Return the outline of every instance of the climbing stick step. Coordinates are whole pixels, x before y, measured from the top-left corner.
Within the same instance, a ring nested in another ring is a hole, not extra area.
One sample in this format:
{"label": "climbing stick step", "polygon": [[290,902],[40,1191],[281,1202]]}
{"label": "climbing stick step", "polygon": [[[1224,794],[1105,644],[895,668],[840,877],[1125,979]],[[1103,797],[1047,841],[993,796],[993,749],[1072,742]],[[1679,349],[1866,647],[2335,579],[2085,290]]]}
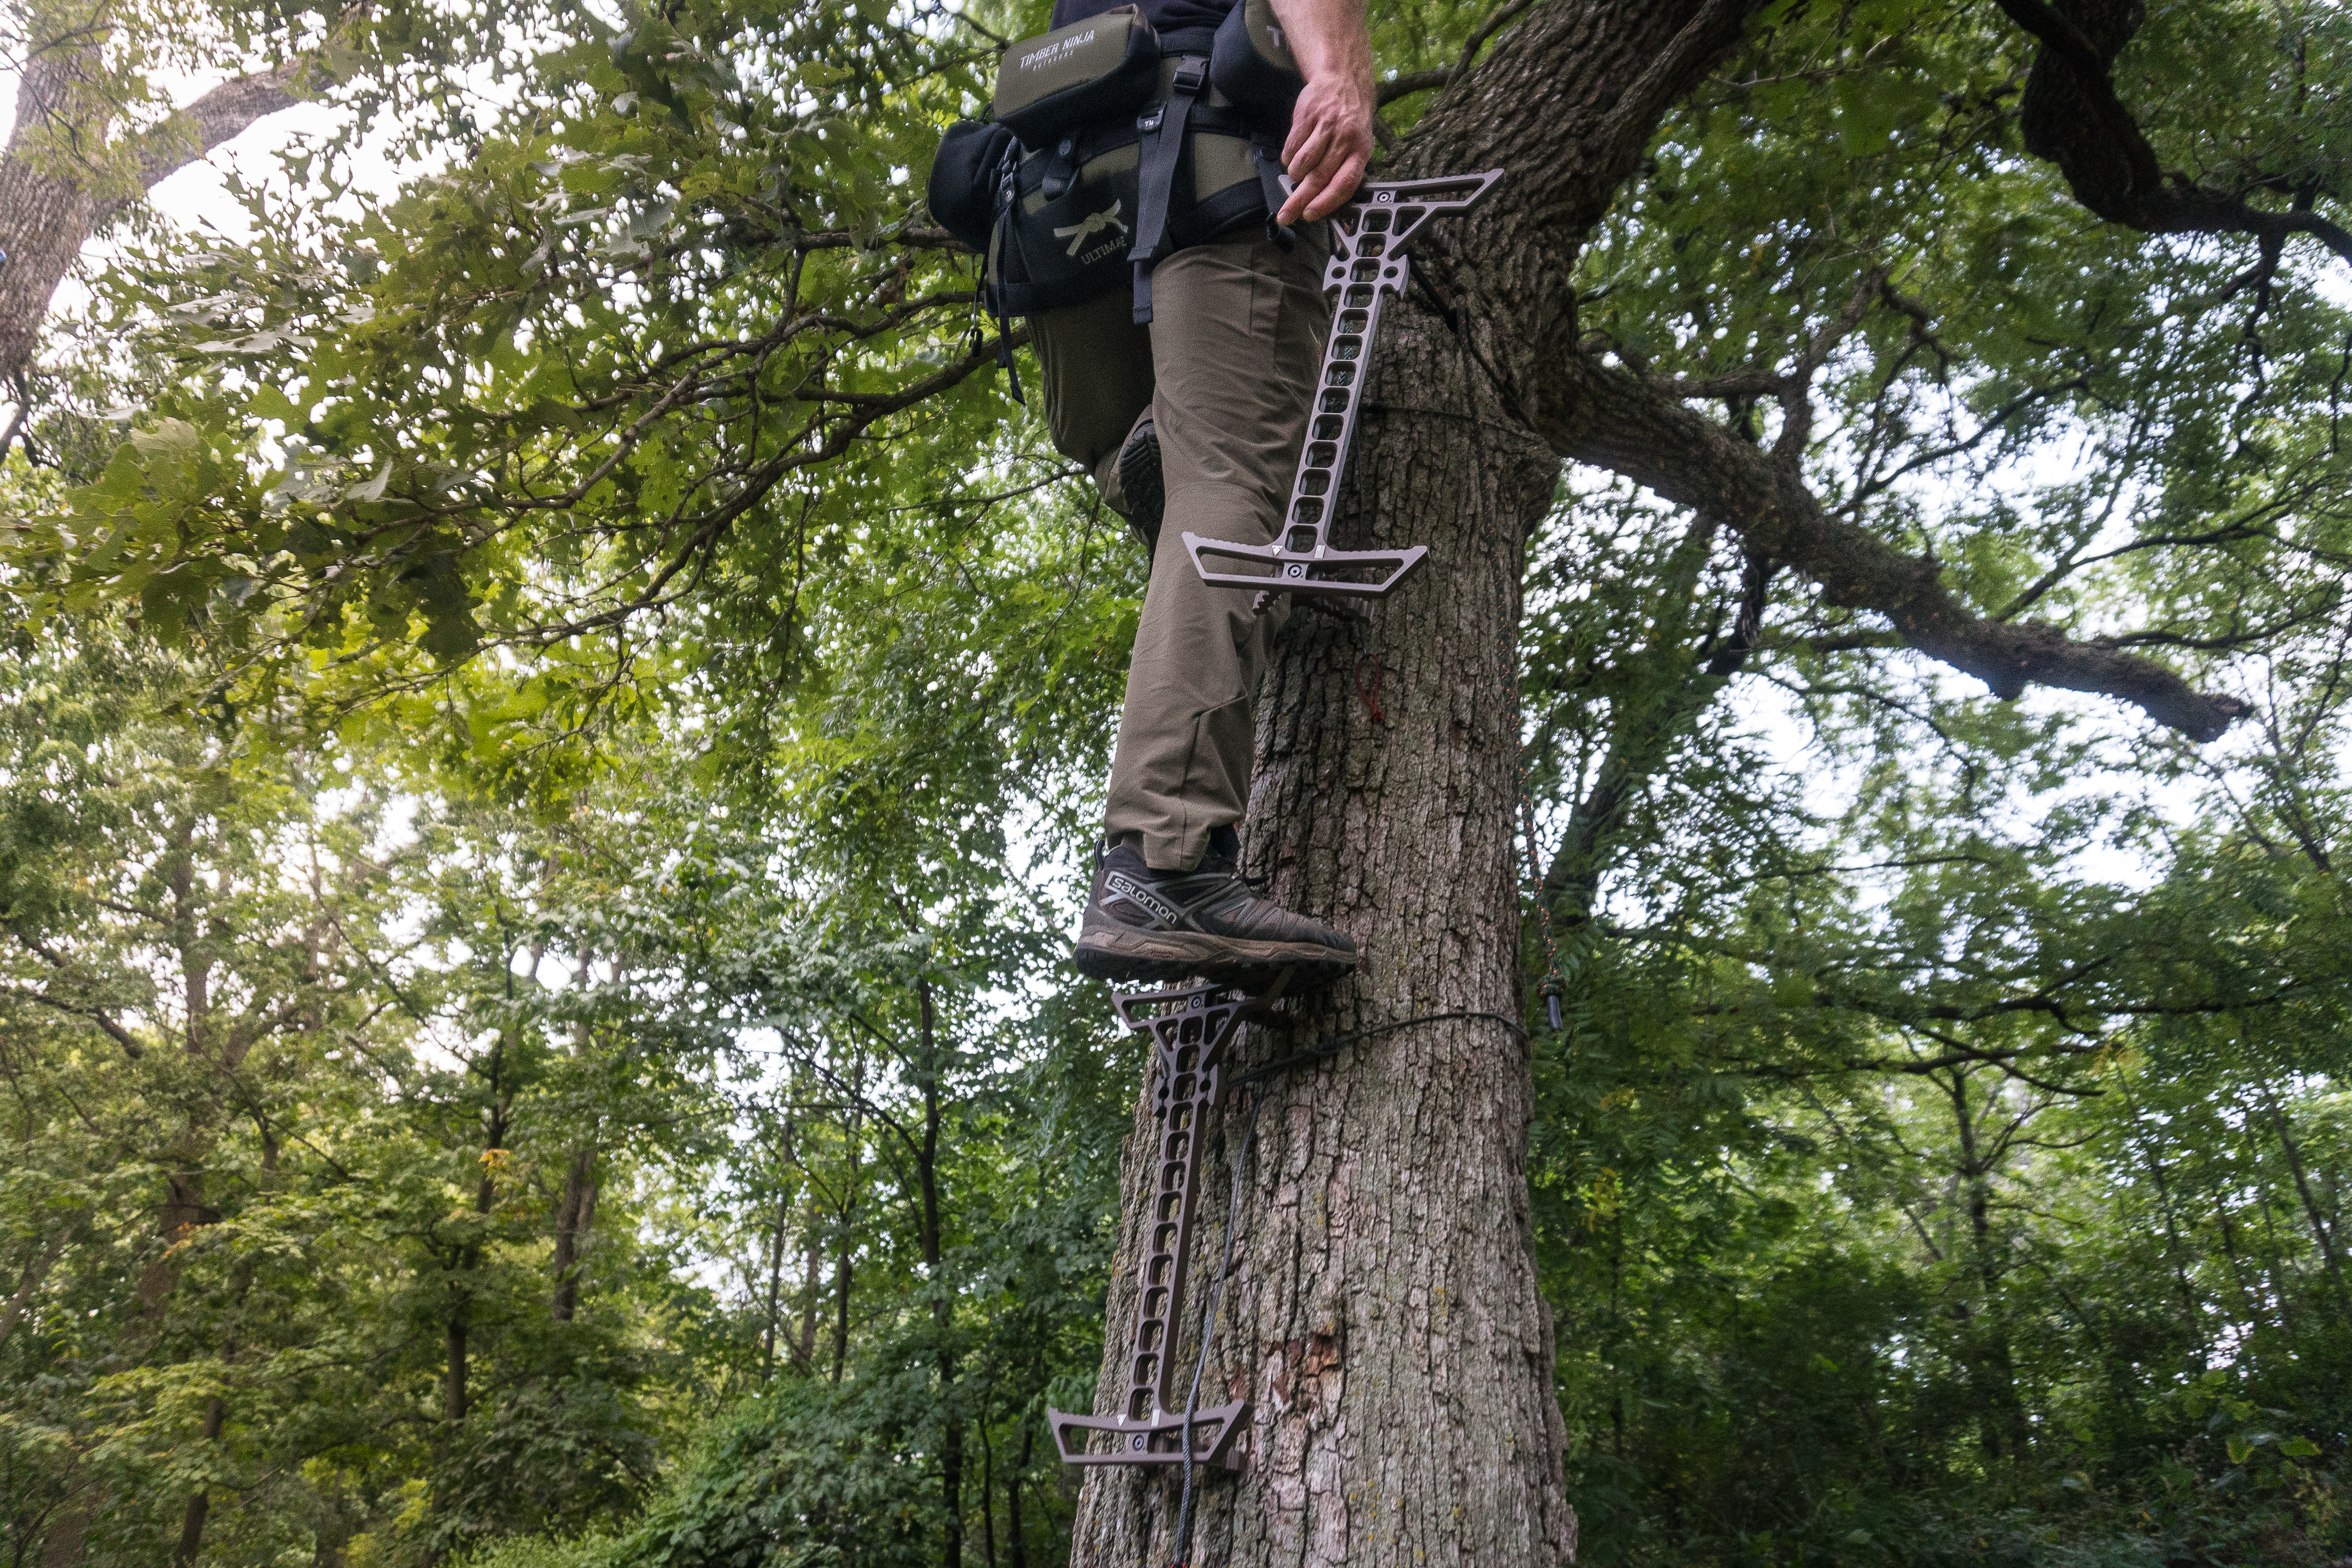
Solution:
{"label": "climbing stick step", "polygon": [[[1214,984],[1114,994],[1121,1023],[1153,1041],[1154,1114],[1160,1123],[1157,1174],[1146,1214],[1126,1394],[1119,1413],[1105,1417],[1047,1410],[1049,1423],[1063,1462],[1079,1465],[1181,1465],[1184,1460],[1184,1394],[1178,1391],[1177,1351],[1181,1331],[1202,1122],[1216,1100],[1228,1053],[1244,1022],[1268,1010],[1284,993],[1288,978],[1286,971],[1264,990],[1251,991]],[[1195,1410],[1191,1417],[1193,1462],[1238,1468],[1242,1458],[1238,1439],[1248,1423],[1249,1403],[1241,1400]]]}
{"label": "climbing stick step", "polygon": [[[1355,429],[1370,354],[1385,302],[1402,295],[1409,280],[1408,244],[1432,218],[1469,211],[1502,179],[1502,169],[1467,174],[1395,182],[1368,182],[1331,219],[1332,251],[1324,273],[1323,291],[1334,300],[1335,319],[1311,404],[1309,424],[1280,532],[1274,542],[1261,545],[1219,541],[1186,531],[1181,539],[1202,579],[1210,585],[1311,596],[1381,598],[1390,593],[1426,558],[1428,547],[1415,544],[1400,550],[1339,551],[1328,544],[1332,510]],[[1238,570],[1213,563],[1248,563]]]}

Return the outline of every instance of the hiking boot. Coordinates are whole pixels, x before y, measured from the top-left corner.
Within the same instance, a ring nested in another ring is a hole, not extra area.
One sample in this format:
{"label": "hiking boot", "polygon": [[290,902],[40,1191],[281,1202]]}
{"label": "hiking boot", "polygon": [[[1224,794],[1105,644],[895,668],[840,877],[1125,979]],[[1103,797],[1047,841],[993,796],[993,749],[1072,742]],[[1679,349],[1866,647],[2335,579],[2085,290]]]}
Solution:
{"label": "hiking boot", "polygon": [[1147,417],[1135,426],[1118,454],[1116,471],[1129,525],[1144,547],[1148,563],[1154,557],[1164,512],[1165,494],[1160,447],[1153,421]]}
{"label": "hiking boot", "polygon": [[1196,872],[1154,872],[1134,848],[1121,844],[1101,858],[1072,960],[1081,974],[1111,981],[1158,983],[1195,976],[1227,984],[1250,984],[1288,968],[1298,982],[1334,981],[1357,967],[1353,939],[1255,896],[1237,873],[1233,855],[1212,852]]}

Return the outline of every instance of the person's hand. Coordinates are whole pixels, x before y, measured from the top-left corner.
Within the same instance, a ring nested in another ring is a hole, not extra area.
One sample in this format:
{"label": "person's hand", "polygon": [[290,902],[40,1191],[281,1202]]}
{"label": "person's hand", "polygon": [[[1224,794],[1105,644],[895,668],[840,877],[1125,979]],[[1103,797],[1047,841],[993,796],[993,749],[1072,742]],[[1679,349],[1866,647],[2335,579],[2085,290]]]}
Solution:
{"label": "person's hand", "polygon": [[1368,59],[1362,73],[1343,69],[1309,79],[1297,102],[1282,158],[1294,187],[1276,219],[1283,226],[1323,218],[1344,204],[1353,194],[1366,169],[1373,149],[1372,117],[1375,106]]}

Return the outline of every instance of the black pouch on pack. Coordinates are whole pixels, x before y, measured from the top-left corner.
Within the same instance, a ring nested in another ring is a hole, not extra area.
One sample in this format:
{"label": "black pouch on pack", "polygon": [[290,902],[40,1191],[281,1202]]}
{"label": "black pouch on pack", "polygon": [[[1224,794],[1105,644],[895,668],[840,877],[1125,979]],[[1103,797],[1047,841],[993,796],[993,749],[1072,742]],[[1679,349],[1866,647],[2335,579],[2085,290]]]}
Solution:
{"label": "black pouch on pack", "polygon": [[1255,127],[1286,131],[1305,81],[1269,0],[1238,0],[1215,32],[1209,73],[1212,84],[1238,108]]}
{"label": "black pouch on pack", "polygon": [[1002,57],[992,114],[1031,149],[1045,148],[1065,132],[1129,117],[1151,97],[1158,84],[1160,48],[1157,34],[1133,5],[1094,16],[1012,46]]}
{"label": "black pouch on pack", "polygon": [[1050,154],[1031,154],[1019,169],[1012,221],[998,231],[997,245],[989,257],[992,304],[1008,315],[1027,315],[1076,304],[1130,280],[1131,268],[1126,258],[1136,219],[1138,195],[1136,139],[1131,130],[1100,146],[1090,141],[1077,153],[1076,178],[1050,196],[1047,193],[1048,168],[1056,161]]}
{"label": "black pouch on pack", "polygon": [[1015,141],[1013,132],[1002,124],[960,120],[943,135],[927,186],[927,204],[933,216],[955,237],[976,251],[986,252],[994,221],[1000,172],[1004,158]]}
{"label": "black pouch on pack", "polygon": [[[1065,308],[1132,283],[1132,265],[1128,258],[1139,206],[1139,146],[1132,130],[1082,139],[1076,155],[1076,178],[1064,185],[1051,185],[1056,154],[1034,153],[1024,160],[1016,175],[1016,198],[990,253],[991,307],[1012,316]],[[1251,140],[1235,128],[1193,132],[1182,159],[1169,222],[1169,239],[1173,249],[1206,243],[1243,227],[1263,224],[1269,211],[1251,158]]]}

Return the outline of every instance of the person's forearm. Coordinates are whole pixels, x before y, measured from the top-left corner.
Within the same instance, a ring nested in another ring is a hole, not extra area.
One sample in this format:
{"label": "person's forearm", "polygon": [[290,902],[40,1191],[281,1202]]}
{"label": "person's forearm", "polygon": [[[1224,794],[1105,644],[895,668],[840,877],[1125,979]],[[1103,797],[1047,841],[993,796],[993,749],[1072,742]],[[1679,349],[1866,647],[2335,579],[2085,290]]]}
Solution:
{"label": "person's forearm", "polygon": [[1285,39],[1307,82],[1336,77],[1370,90],[1373,79],[1373,59],[1369,26],[1369,0],[1270,0],[1285,32]]}

